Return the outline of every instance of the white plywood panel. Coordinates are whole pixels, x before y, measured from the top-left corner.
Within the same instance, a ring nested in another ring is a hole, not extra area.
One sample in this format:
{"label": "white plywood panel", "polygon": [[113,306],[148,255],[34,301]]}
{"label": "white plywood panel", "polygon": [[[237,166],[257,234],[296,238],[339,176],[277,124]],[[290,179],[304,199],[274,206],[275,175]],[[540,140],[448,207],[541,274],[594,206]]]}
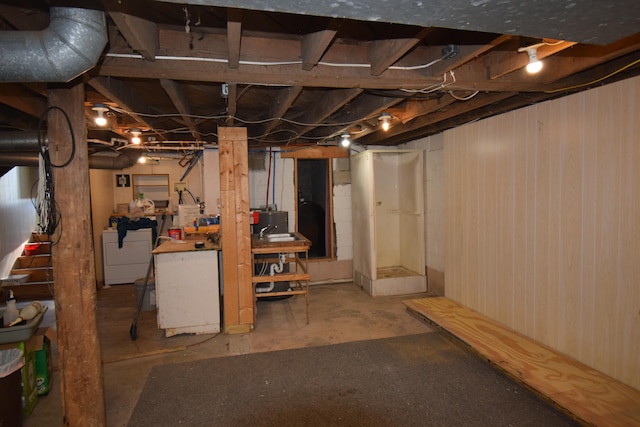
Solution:
{"label": "white plywood panel", "polygon": [[640,387],[640,373],[637,356],[640,352],[640,249],[640,147],[639,143],[640,79],[634,78],[447,131],[445,135],[445,295],[635,387]]}
{"label": "white plywood panel", "polygon": [[155,254],[155,271],[156,293],[158,309],[157,318],[159,328],[164,329],[167,337],[183,333],[190,333],[199,334],[220,332],[220,322],[218,266],[218,252],[213,250],[190,251]]}
{"label": "white plywood panel", "polygon": [[[376,270],[373,265],[375,251],[373,220],[373,188],[371,184],[373,180],[372,165],[369,151],[351,157],[352,193],[352,211],[353,255],[354,253],[353,261],[354,271],[359,272],[370,278],[375,279]],[[353,278],[357,281],[357,276]]]}

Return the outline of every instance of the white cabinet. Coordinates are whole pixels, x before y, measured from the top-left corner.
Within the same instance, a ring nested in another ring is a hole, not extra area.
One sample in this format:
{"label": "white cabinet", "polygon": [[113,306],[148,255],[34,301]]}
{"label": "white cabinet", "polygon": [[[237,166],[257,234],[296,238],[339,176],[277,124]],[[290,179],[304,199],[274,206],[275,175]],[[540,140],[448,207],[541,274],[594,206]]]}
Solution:
{"label": "white cabinet", "polygon": [[423,162],[422,152],[417,150],[368,150],[351,157],[353,236],[353,255],[354,282],[363,288],[372,296],[408,294],[426,291],[424,222]]}
{"label": "white cabinet", "polygon": [[149,199],[154,201],[167,201],[170,199],[169,182],[169,174],[134,174],[132,186],[133,192],[133,198],[136,200],[141,192],[143,194],[145,199]]}
{"label": "white cabinet", "polygon": [[136,280],[145,277],[151,260],[152,240],[152,232],[150,228],[137,230],[128,230],[126,235],[123,241],[122,248],[119,248],[118,241],[118,230],[104,230],[102,234],[104,277],[105,285],[132,283]]}
{"label": "white cabinet", "polygon": [[219,283],[218,272],[218,250],[193,250],[193,242],[188,241],[183,245],[185,250],[175,251],[166,251],[172,246],[172,242],[163,243],[154,251],[155,263],[155,277],[158,327],[165,330],[165,336],[169,337],[174,335],[186,333],[198,334],[215,333],[220,331]]}

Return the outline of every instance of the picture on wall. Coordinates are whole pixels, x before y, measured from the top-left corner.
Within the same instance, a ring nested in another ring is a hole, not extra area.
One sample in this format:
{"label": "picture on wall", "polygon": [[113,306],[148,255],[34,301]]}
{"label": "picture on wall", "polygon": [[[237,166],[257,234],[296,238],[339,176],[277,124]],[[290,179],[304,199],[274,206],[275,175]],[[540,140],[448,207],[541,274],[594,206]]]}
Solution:
{"label": "picture on wall", "polygon": [[130,175],[126,174],[117,174],[116,177],[116,186],[119,187],[129,187],[131,186]]}

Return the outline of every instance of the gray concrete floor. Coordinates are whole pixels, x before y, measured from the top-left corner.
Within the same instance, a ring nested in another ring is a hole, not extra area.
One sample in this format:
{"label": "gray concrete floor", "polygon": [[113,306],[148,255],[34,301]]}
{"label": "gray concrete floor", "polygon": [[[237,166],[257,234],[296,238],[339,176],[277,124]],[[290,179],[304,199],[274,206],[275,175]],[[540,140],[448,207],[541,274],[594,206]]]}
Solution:
{"label": "gray concrete floor", "polygon": [[[305,300],[300,296],[283,300],[258,302],[256,326],[252,333],[232,335],[219,334],[199,335],[180,335],[167,338],[157,327],[155,311],[141,311],[137,326],[137,340],[131,340],[130,330],[137,306],[134,285],[121,285],[102,288],[98,292],[98,309],[97,316],[103,363],[104,391],[107,426],[126,426],[152,366],[210,358],[357,341],[415,334],[433,331],[428,325],[407,312],[402,300],[428,296],[428,294],[382,297],[371,297],[351,282],[339,284],[312,285],[310,289],[310,323],[306,324]],[[62,426],[62,416],[57,348],[53,345],[53,383],[49,395],[41,396],[32,414],[24,420],[24,427]],[[52,301],[41,326],[56,327]]]}

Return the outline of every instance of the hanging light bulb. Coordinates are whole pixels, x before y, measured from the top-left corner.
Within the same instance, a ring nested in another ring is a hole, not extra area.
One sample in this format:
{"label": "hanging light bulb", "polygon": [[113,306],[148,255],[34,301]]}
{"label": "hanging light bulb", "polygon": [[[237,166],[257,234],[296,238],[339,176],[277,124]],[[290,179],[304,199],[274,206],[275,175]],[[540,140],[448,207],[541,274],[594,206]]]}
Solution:
{"label": "hanging light bulb", "polygon": [[141,132],[140,130],[136,128],[133,128],[129,130],[129,132],[132,136],[131,141],[132,144],[139,145],[141,142],[140,136]]}
{"label": "hanging light bulb", "polygon": [[527,51],[529,58],[529,62],[526,67],[526,70],[530,73],[534,74],[539,72],[541,70],[543,65],[542,62],[537,59],[537,49],[533,48],[535,49],[528,49]]}
{"label": "hanging light bulb", "polygon": [[341,146],[347,148],[345,147],[349,147],[351,143],[350,138],[350,134],[348,133],[343,133],[341,136]]}
{"label": "hanging light bulb", "polygon": [[141,156],[139,157],[137,162],[140,164],[142,164],[146,163],[146,158],[145,156]]}
{"label": "hanging light bulb", "polygon": [[519,48],[517,52],[524,52],[526,51],[528,55],[529,61],[526,67],[527,72],[533,74],[537,73],[541,70],[543,66],[542,62],[538,60],[537,55],[537,48],[543,45],[543,43],[539,43],[531,46]]}
{"label": "hanging light bulb", "polygon": [[97,125],[102,127],[106,125],[107,121],[106,117],[104,117],[104,112],[105,114],[108,110],[108,106],[107,108],[106,105],[102,104],[95,104],[92,108],[92,110],[97,112],[97,115],[94,120],[96,124]]}
{"label": "hanging light bulb", "polygon": [[382,128],[384,131],[388,131],[390,127],[391,114],[384,112],[380,114],[379,119],[382,123]]}

